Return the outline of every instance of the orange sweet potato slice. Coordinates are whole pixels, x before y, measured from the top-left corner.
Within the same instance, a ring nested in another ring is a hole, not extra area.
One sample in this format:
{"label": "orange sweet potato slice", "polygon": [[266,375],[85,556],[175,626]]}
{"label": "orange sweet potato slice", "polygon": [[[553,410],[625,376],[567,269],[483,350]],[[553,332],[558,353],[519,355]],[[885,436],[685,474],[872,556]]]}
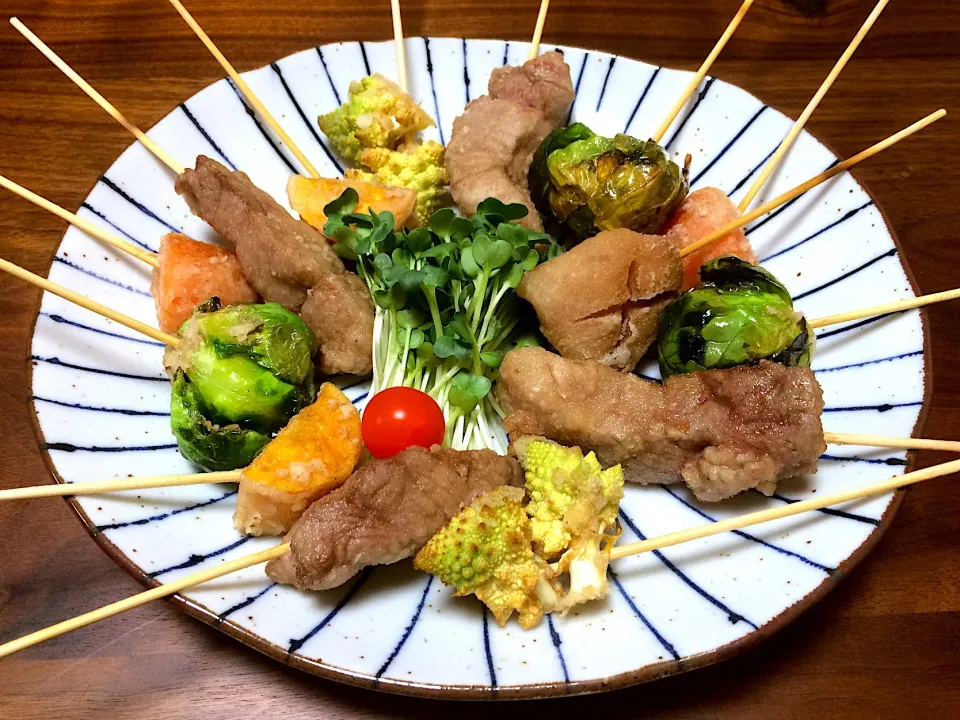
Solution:
{"label": "orange sweet potato slice", "polygon": [[154,273],[151,291],[155,300],[160,327],[166,332],[175,333],[182,324],[200,304],[213,297],[218,297],[223,305],[256,302],[257,295],[243,275],[239,261],[233,251],[211,244],[194,240],[182,234],[170,233],[162,238],[159,253],[159,266]]}
{"label": "orange sweet potato slice", "polygon": [[371,208],[376,212],[390,211],[394,214],[396,230],[414,224],[417,195],[413,190],[385,185],[377,185],[354,179],[348,180],[321,178],[309,178],[295,174],[288,182],[287,189],[290,205],[299,214],[302,219],[318,230],[322,231],[327,219],[323,211],[325,206],[337,198],[348,188],[353,188],[359,195],[357,212],[366,212]]}
{"label": "orange sweet potato slice", "polygon": [[235,527],[242,532],[253,535],[283,535],[312,502],[343,484],[352,473],[359,459],[362,448],[360,413],[348,398],[332,383],[324,383],[316,401],[297,414],[241,475],[238,503],[234,516]]}

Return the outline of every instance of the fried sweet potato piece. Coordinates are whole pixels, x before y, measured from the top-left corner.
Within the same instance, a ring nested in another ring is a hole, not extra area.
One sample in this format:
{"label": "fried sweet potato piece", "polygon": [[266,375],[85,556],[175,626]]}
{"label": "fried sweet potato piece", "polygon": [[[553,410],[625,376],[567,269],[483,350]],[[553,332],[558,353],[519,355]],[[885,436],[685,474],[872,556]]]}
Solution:
{"label": "fried sweet potato piece", "polygon": [[238,505],[234,515],[235,528],[249,535],[281,535],[286,533],[307,507],[318,498],[340,486],[351,474],[359,459],[362,448],[360,414],[349,399],[332,383],[324,383],[316,401],[296,415],[289,423],[241,475]]}

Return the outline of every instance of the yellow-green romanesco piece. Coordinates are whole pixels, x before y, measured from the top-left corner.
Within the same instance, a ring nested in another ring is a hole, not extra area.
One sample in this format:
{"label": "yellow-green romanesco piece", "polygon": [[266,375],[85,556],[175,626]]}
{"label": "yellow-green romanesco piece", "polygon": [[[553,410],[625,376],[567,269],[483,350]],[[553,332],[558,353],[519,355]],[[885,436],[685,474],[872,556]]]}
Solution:
{"label": "yellow-green romanesco piece", "polygon": [[352,169],[346,172],[347,178],[411,189],[417,193],[417,219],[421,226],[426,225],[431,215],[446,204],[446,194],[447,178],[445,168],[445,147],[434,141],[427,141],[422,144],[407,147],[402,150],[389,150],[384,148],[368,149],[362,153],[360,160],[371,172]]}
{"label": "yellow-green romanesco piece", "polygon": [[457,597],[473,594],[490,609],[500,625],[504,625],[515,610],[519,615],[519,622],[523,628],[533,627],[542,619],[545,609],[541,598],[549,598],[552,591],[544,577],[544,567],[535,557],[532,548],[529,520],[522,506],[524,491],[519,488],[504,486],[486,493],[462,510],[421,549],[414,559],[414,566],[439,578],[444,584],[455,588]]}
{"label": "yellow-green romanesco piece", "polygon": [[530,437],[517,440],[513,445],[525,470],[526,488],[530,498],[526,510],[531,519],[532,536],[537,553],[548,560],[563,554],[575,539],[595,535],[615,523],[624,483],[622,469],[619,465],[603,470],[593,451],[584,457],[579,447],[568,448],[542,438]]}
{"label": "yellow-green romanesco piece", "polygon": [[339,154],[354,162],[359,162],[363,151],[370,148],[384,148],[393,150],[404,137],[434,125],[429,115],[416,103],[412,97],[391,81],[379,74],[374,74],[350,84],[348,101],[335,110],[319,117],[319,126]]}

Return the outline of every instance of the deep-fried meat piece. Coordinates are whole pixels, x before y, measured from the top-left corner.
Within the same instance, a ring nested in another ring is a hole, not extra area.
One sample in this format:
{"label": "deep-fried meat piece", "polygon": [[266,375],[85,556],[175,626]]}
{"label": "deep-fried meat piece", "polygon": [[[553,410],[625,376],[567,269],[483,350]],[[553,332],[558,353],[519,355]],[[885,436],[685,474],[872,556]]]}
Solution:
{"label": "deep-fried meat piece", "polygon": [[340,586],[366,566],[393,563],[414,554],[465,505],[484,492],[502,485],[522,486],[524,474],[517,461],[488,450],[458,451],[436,447],[430,450],[412,446],[390,459],[373,461],[361,467],[340,487],[316,501],[294,525],[284,541],[291,543],[291,552],[267,564],[266,572],[273,580],[303,589],[322,590]]}
{"label": "deep-fried meat piece", "polygon": [[531,212],[520,222],[531,229],[541,230],[542,224],[530,196],[527,177],[533,155],[547,134],[563,123],[575,97],[569,69],[558,52],[550,52],[526,62],[523,66],[497,69],[491,76],[488,95],[471,102],[460,117],[454,121],[453,131],[446,153],[446,164],[452,194],[459,207],[467,214],[474,214],[479,203],[489,197],[495,197],[506,203],[516,202],[526,205]]}
{"label": "deep-fried meat piece", "polygon": [[[246,278],[265,300],[279,303],[293,311],[299,311],[310,295],[310,311],[305,320],[319,337],[318,367],[322,373],[366,374],[371,370],[374,305],[368,290],[359,278],[347,271],[320,232],[293,217],[267,193],[256,187],[244,173],[230,170],[210,158],[198,156],[195,169],[186,169],[176,180],[176,190],[185,200],[192,211],[226,239],[233,242]],[[325,305],[326,298],[334,298],[329,307]]]}
{"label": "deep-fried meat piece", "polygon": [[530,213],[519,222],[527,227],[540,232],[543,226],[528,189],[527,176],[534,152],[553,128],[539,112],[511,101],[482,97],[470,103],[465,113],[454,121],[453,134],[446,153],[446,164],[452,194],[459,207],[468,215],[474,214],[480,202],[494,196],[506,204],[519,203],[528,207]]}
{"label": "deep-fried meat piece", "polygon": [[506,66],[492,71],[488,85],[488,93],[491,98],[510,100],[519,105],[532,108],[541,112],[555,129],[565,122],[575,95],[569,69],[559,52],[548,52],[517,67]]}
{"label": "deep-fried meat piece", "polygon": [[567,360],[539,348],[525,348],[508,353],[502,365],[498,396],[508,414],[504,424],[510,436],[541,435],[560,443],[595,451],[603,466],[622,464],[626,480],[646,484],[684,481],[701,501],[719,501],[751,488],[771,495],[778,480],[816,471],[818,457],[826,450],[821,423],[822,392],[809,368],[789,368],[772,363],[672,376],[662,385],[594,363]]}
{"label": "deep-fried meat piece", "polygon": [[374,307],[368,287],[360,277],[351,273],[340,275],[328,275],[321,277],[311,289],[300,310],[303,319],[316,335],[318,343],[318,369],[327,375],[342,372],[354,374],[364,374],[372,370],[372,342],[374,327]]}
{"label": "deep-fried meat piece", "polygon": [[675,245],[662,237],[639,234],[626,229],[604,231],[527,273],[517,289],[517,293],[532,304],[537,314],[542,332],[563,357],[580,360],[594,360],[621,370],[632,370],[656,337],[658,317],[667,304],[675,298],[683,275],[682,261]]}

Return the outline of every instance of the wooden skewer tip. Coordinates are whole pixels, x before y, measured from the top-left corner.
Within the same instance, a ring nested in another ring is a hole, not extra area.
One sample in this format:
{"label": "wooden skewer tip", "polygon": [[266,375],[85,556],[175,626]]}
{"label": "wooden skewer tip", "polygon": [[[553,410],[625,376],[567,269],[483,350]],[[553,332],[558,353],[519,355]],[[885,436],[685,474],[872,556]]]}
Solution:
{"label": "wooden skewer tip", "polygon": [[103,96],[75,71],[34,33],[15,17],[9,21],[29,42],[82,91],[86,94],[139,141],[156,157],[178,175],[184,171],[184,167],[154,141],[131,122],[121,113]]}
{"label": "wooden skewer tip", "polygon": [[610,557],[616,559],[675,545],[738,529],[856,500],[877,494],[890,491],[930,479],[960,472],[960,459],[892,477],[885,480],[815,498],[698,526],[638,542],[614,547]]}
{"label": "wooden skewer tip", "polygon": [[799,136],[808,121],[877,20],[890,0],[880,0],[812,98],[800,116],[739,204],[740,213],[745,211],[781,163],[784,157]]}
{"label": "wooden skewer tip", "polygon": [[314,177],[320,177],[320,173],[296,144],[290,136],[257,96],[246,82],[179,0],[169,0],[170,4],[174,7],[187,24],[230,77],[249,103],[297,159],[308,173]]}
{"label": "wooden skewer tip", "polygon": [[685,257],[720,239],[823,183],[844,172],[863,161],[896,144],[943,117],[947,114],[944,109],[940,109],[893,135],[835,166],[722,226],[710,234],[679,250],[681,257]]}
{"label": "wooden skewer tip", "polygon": [[127,598],[6,643],[0,646],[0,658],[4,657],[24,649],[142,605],[154,600],[170,596],[177,592],[271,560],[281,556],[290,550],[289,543],[283,543],[272,548],[243,557],[221,563],[212,568],[194,573]]}
{"label": "wooden skewer tip", "polygon": [[0,490],[0,501],[52,497],[98,494],[120,491],[219,483],[239,482],[241,470],[231,471],[161,476],[145,478],[124,478],[111,480],[74,483],[61,483]]}
{"label": "wooden skewer tip", "polygon": [[735,32],[751,7],[755,0],[745,0],[706,59],[695,74],[660,126],[651,137],[658,144],[662,139],[689,100],[696,91],[700,83],[707,74],[711,67]]}
{"label": "wooden skewer tip", "polygon": [[175,346],[179,344],[179,338],[125,315],[38,275],[24,269],[0,257],[0,269],[88,310],[114,321],[154,339],[168,346]]}
{"label": "wooden skewer tip", "polygon": [[114,247],[156,268],[159,267],[159,257],[154,253],[131,243],[86,220],[5,177],[0,174],[0,186],[41,208],[65,220],[85,233]]}
{"label": "wooden skewer tip", "polygon": [[536,58],[539,53],[539,49],[551,0],[542,0],[539,10],[528,56],[529,61]]}

